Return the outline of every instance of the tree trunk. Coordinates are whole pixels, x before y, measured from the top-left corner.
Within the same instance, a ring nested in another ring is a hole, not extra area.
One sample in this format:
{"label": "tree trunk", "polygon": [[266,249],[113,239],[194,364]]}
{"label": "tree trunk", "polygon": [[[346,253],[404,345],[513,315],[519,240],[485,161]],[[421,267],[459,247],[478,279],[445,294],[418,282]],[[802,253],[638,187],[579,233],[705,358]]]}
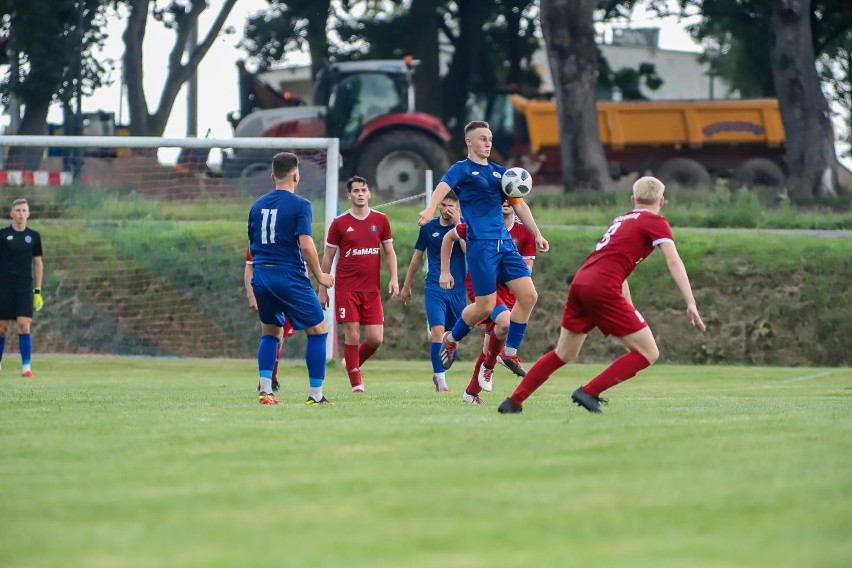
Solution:
{"label": "tree trunk", "polygon": [[541,0],[541,21],[557,102],[563,178],[566,192],[578,189],[592,189],[602,191],[614,191],[615,187],[609,175],[606,157],[600,139],[596,109],[595,89],[597,78],[597,55],[593,24],[593,13],[597,5],[597,0]]}
{"label": "tree trunk", "polygon": [[[206,8],[206,2],[195,0],[191,2],[184,18],[178,21],[176,27],[176,39],[168,58],[168,69],[165,82],[160,95],[157,109],[153,114],[149,112],[148,105],[144,90],[143,70],[143,42],[146,29],[149,7],[149,0],[131,0],[128,21],[122,37],[125,44],[125,51],[123,59],[128,101],[131,134],[135,136],[159,136],[163,134],[180,89],[191,77],[217,37],[226,19],[237,0],[226,0],[213,23],[201,43],[197,44],[190,54],[186,54],[187,37],[192,28],[197,25],[198,17]],[[183,63],[185,53],[188,61]]]}
{"label": "tree trunk", "polygon": [[329,47],[327,25],[329,19],[330,5],[330,0],[315,0],[311,7],[312,12],[308,20],[307,29],[308,45],[311,62],[312,79],[315,79],[320,69],[322,69],[328,59]]}
{"label": "tree trunk", "polygon": [[442,113],[440,80],[439,70],[438,21],[437,0],[413,0],[409,14],[408,24],[414,39],[413,56],[421,61],[414,78],[416,98],[416,110],[438,116]]}
{"label": "tree trunk", "polygon": [[[458,0],[459,14],[459,32],[454,44],[454,54],[449,70],[443,81],[443,102],[444,116],[452,134],[455,143],[463,142],[464,123],[466,116],[466,99],[470,84],[470,78],[473,71],[477,50],[482,43],[476,36],[482,33],[482,29],[489,7],[483,2],[476,0]],[[486,117],[478,117],[477,120],[485,120]]]}
{"label": "tree trunk", "polygon": [[828,104],[822,91],[815,64],[812,38],[810,2],[803,0],[775,0],[771,2],[770,25],[770,59],[773,76],[786,135],[786,162],[788,173],[788,192],[796,197],[836,196],[837,178],[837,161],[830,122]]}
{"label": "tree trunk", "polygon": [[[49,107],[49,101],[41,102],[28,101],[25,106],[18,135],[46,135],[47,118]],[[40,168],[44,147],[31,147],[13,146],[9,150],[3,167],[8,170],[36,170]]]}

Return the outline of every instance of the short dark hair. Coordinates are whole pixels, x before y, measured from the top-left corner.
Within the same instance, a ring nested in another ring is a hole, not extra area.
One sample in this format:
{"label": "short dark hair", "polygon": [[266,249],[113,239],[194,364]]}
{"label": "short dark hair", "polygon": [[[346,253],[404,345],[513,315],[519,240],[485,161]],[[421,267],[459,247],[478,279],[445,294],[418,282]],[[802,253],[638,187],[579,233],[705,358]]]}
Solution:
{"label": "short dark hair", "polygon": [[465,126],[465,137],[468,137],[469,133],[474,130],[479,128],[483,128],[490,129],[489,123],[485,121],[472,121]]}
{"label": "short dark hair", "polygon": [[348,179],[346,183],[348,194],[352,189],[352,185],[355,183],[362,183],[366,185],[369,190],[369,184],[365,178],[360,176],[355,175]]}
{"label": "short dark hair", "polygon": [[442,200],[445,199],[449,199],[447,200],[458,202],[459,200],[458,196],[453,190],[449,190]]}
{"label": "short dark hair", "polygon": [[273,175],[276,180],[283,180],[294,173],[298,167],[299,163],[299,159],[295,154],[288,152],[280,152],[274,156],[272,163],[272,171]]}

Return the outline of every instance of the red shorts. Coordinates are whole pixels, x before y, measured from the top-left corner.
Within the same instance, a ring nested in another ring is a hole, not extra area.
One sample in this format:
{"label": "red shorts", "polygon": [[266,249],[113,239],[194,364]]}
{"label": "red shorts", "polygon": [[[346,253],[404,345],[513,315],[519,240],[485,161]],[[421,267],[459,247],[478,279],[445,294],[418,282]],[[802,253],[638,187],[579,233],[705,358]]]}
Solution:
{"label": "red shorts", "polygon": [[618,292],[597,286],[572,285],[569,290],[561,324],[563,328],[576,333],[588,333],[596,327],[606,336],[611,335],[618,337],[625,337],[648,326],[641,314]]}
{"label": "red shorts", "polygon": [[285,320],[283,328],[283,337],[286,338],[291,337],[294,335],[295,331],[291,324],[289,320]]}
{"label": "red shorts", "polygon": [[381,325],[385,322],[380,292],[376,291],[372,292],[336,290],[335,295],[336,319],[338,323],[355,322],[364,325]]}

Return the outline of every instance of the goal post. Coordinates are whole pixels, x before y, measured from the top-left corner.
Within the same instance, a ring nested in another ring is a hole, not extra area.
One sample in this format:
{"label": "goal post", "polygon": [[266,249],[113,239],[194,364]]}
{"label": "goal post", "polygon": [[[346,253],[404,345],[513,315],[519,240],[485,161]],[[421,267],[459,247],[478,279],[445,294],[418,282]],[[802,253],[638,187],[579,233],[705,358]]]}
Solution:
{"label": "goal post", "polygon": [[[39,351],[199,357],[254,357],[259,328],[244,296],[242,276],[246,243],[246,219],[251,202],[274,187],[270,179],[272,157],[279,151],[292,151],[300,157],[301,181],[297,192],[313,203],[315,240],[321,257],[328,226],[338,213],[340,146],[337,138],[241,138],[225,139],[76,136],[0,136],[0,204],[6,219],[13,198],[27,198],[32,212],[28,226],[40,232],[44,241],[45,279],[42,287],[47,305],[34,319]],[[332,359],[336,339],[333,288],[325,320],[329,331],[327,358]],[[296,334],[284,356],[301,360],[302,334]]]}

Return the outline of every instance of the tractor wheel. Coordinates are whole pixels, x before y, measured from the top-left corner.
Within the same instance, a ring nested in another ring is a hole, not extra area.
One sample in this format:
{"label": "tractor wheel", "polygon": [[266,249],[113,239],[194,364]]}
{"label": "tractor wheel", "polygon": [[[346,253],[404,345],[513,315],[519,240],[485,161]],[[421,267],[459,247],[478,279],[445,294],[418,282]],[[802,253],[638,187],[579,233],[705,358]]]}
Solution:
{"label": "tractor wheel", "polygon": [[771,160],[764,158],[753,158],[742,163],[734,172],[734,178],[738,187],[742,187],[752,189],[764,187],[769,188],[780,188],[784,186],[786,179],[785,175],[781,167]]}
{"label": "tractor wheel", "polygon": [[425,192],[425,171],[433,170],[433,187],[450,166],[450,160],[444,148],[436,141],[424,133],[408,130],[395,130],[379,135],[368,143],[361,153],[355,171],[356,175],[360,175],[366,178],[374,190],[382,197],[385,202],[411,196]]}
{"label": "tractor wheel", "polygon": [[709,191],[712,187],[712,179],[706,168],[701,164],[695,160],[688,158],[673,158],[655,170],[655,175],[667,186],[676,187],[688,190],[703,191]]}

